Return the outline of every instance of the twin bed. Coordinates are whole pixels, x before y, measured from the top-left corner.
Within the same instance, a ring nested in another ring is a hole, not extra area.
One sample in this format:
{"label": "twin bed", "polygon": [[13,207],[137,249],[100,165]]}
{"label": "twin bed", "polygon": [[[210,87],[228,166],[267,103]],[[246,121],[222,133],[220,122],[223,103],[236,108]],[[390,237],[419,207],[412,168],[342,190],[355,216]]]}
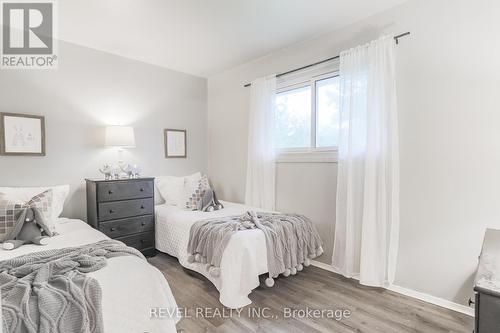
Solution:
{"label": "twin bed", "polygon": [[228,308],[235,309],[251,304],[249,294],[260,285],[259,275],[268,273],[265,283],[268,287],[274,286],[274,279],[281,275],[286,276],[293,275],[311,263],[311,259],[321,255],[323,251],[321,239],[312,222],[304,216],[293,214],[283,214],[275,212],[262,212],[254,207],[228,202],[222,202],[224,209],[207,212],[186,210],[172,205],[157,205],[155,210],[156,218],[156,249],[178,258],[179,262],[183,267],[200,273],[213,283],[220,293],[219,302]]}
{"label": "twin bed", "polygon": [[[151,318],[150,312],[152,308],[169,309],[170,313],[176,313],[177,306],[169,286],[162,273],[157,269],[142,259],[134,256],[123,256],[108,259],[105,267],[94,272],[87,274],[97,280],[102,290],[102,311],[104,332],[111,333],[136,332],[165,333],[176,333],[175,323],[181,318]],[[99,231],[92,228],[86,223],[80,220],[60,218],[56,222],[57,231],[59,235],[52,237],[49,244],[45,246],[33,245],[26,245],[11,251],[0,249],[0,261],[6,260],[26,254],[35,252],[79,246],[93,243],[108,239],[108,237]]]}
{"label": "twin bed", "polygon": [[[214,284],[220,292],[220,302],[228,308],[238,308],[252,303],[248,297],[252,290],[259,286],[259,275],[267,272],[266,242],[263,232],[257,228],[236,233],[228,244],[221,263],[221,275],[217,278],[212,277],[202,263],[189,263],[187,250],[190,228],[197,221],[212,218],[239,215],[251,209],[247,206],[223,201],[225,208],[214,212],[187,211],[177,207],[165,204],[156,206],[156,246],[158,250],[178,258],[181,265],[202,274]],[[122,256],[109,259],[105,268],[87,274],[97,280],[102,290],[102,308],[104,331],[109,333],[136,332],[160,332],[165,333],[176,332],[175,325],[180,318],[151,318],[151,309],[162,308],[174,313],[177,305],[167,282],[160,271],[140,258],[133,256]],[[80,220],[59,218],[56,223],[58,234],[51,238],[47,246],[26,245],[11,251],[0,248],[0,261],[35,252],[79,246],[95,243],[109,238],[107,236]]]}
{"label": "twin bed", "polygon": [[229,308],[239,308],[252,303],[248,297],[252,290],[259,286],[259,275],[268,272],[266,242],[264,234],[260,229],[253,229],[241,231],[232,236],[223,254],[221,262],[221,273],[219,277],[214,277],[209,274],[205,264],[195,262],[191,264],[188,260],[188,254],[187,250],[191,226],[201,220],[240,215],[255,209],[238,203],[222,202],[224,209],[211,212],[187,211],[175,206],[163,204],[155,206],[156,222],[156,249],[177,258],[183,267],[200,273],[212,282],[220,292],[220,303]]}

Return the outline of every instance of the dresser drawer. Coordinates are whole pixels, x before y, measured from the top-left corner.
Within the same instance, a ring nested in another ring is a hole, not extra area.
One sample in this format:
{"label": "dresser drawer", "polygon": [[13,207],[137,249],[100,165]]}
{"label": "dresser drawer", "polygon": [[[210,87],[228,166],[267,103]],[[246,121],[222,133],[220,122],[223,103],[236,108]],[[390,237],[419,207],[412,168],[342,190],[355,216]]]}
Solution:
{"label": "dresser drawer", "polygon": [[153,232],[145,232],[147,233],[143,233],[124,237],[117,238],[115,239],[123,242],[128,246],[133,247],[139,250],[147,249],[150,248],[154,248],[155,244],[155,233]]}
{"label": "dresser drawer", "polygon": [[115,181],[99,183],[97,187],[97,202],[104,202],[120,200],[136,199],[153,197],[153,193],[154,191],[153,186],[154,186],[152,181],[132,181],[127,182],[119,181]]}
{"label": "dresser drawer", "polygon": [[136,217],[121,219],[99,223],[99,230],[111,238],[115,238],[132,234],[150,231],[154,231],[154,215],[149,215],[145,216]]}
{"label": "dresser drawer", "polygon": [[98,205],[98,215],[100,221],[104,221],[144,215],[152,215],[154,210],[154,204],[152,198],[142,199],[121,201],[100,203]]}

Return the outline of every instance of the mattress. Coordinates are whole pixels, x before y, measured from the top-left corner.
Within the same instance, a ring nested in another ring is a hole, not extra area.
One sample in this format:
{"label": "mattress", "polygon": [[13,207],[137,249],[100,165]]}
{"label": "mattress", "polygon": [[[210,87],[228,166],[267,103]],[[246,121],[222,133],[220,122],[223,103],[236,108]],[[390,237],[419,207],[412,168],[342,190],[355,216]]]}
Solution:
{"label": "mattress", "polygon": [[[169,313],[174,313],[177,306],[169,286],[162,273],[157,269],[140,258],[132,256],[109,258],[105,267],[88,275],[97,279],[102,289],[102,307],[104,323],[104,331],[108,333],[145,332],[176,333],[175,325],[179,318],[150,318],[150,312],[152,308],[162,308],[169,309]],[[68,219],[59,219],[56,225],[59,235],[50,238],[50,242],[47,246],[25,245],[15,250],[7,251],[0,248],[0,261],[37,251],[77,246],[94,243],[109,238],[102,233],[92,228],[82,220]]]}
{"label": "mattress", "polygon": [[156,249],[167,254],[177,257],[181,265],[188,269],[198,272],[211,281],[219,291],[220,295],[219,300],[226,307],[236,309],[251,304],[251,300],[248,297],[252,290],[259,286],[259,275],[267,272],[267,253],[264,233],[259,229],[244,230],[233,235],[228,243],[221,261],[221,273],[219,277],[213,277],[208,273],[206,264],[188,262],[187,246],[189,241],[189,234],[191,226],[197,221],[228,216],[240,215],[255,208],[231,202],[222,202],[225,208],[221,210],[212,212],[187,211],[175,206],[163,204],[155,207],[156,221]]}

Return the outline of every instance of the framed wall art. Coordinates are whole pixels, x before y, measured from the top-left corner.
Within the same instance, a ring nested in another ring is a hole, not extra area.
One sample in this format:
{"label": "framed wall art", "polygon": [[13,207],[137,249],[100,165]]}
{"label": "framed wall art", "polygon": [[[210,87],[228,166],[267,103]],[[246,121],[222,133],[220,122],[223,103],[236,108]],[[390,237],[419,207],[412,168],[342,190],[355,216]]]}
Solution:
{"label": "framed wall art", "polygon": [[168,158],[187,158],[187,134],[186,130],[168,129],[164,129],[165,157]]}
{"label": "framed wall art", "polygon": [[45,118],[42,116],[11,113],[0,113],[0,155],[23,156],[45,156]]}

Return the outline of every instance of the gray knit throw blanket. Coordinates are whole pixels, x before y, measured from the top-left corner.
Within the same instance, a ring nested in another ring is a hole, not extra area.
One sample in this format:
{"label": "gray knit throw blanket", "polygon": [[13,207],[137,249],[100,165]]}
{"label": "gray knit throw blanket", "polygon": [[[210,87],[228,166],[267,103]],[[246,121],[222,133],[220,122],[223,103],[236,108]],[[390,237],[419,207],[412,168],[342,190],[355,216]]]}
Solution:
{"label": "gray knit throw blanket", "polygon": [[[301,270],[310,264],[310,259],[317,257],[323,253],[322,242],[317,230],[309,219],[301,215],[293,214],[285,214],[248,212],[244,215],[198,221],[191,227],[188,248],[188,261],[205,263],[211,276],[216,277],[220,276],[220,265],[223,253],[232,235],[239,231],[258,228],[264,232],[266,241],[269,278],[275,278],[280,274],[287,276]],[[268,285],[274,283],[266,281]]]}
{"label": "gray knit throw blanket", "polygon": [[143,255],[135,249],[126,246],[121,242],[113,240],[104,240],[93,244],[77,247],[50,250],[32,253],[4,261],[0,261],[0,283],[2,302],[3,332],[16,333],[68,333],[72,332],[87,333],[98,333],[103,332],[103,325],[101,297],[101,289],[96,279],[88,277],[85,273],[94,272],[106,266],[107,258],[129,255],[137,256],[144,259]]}

